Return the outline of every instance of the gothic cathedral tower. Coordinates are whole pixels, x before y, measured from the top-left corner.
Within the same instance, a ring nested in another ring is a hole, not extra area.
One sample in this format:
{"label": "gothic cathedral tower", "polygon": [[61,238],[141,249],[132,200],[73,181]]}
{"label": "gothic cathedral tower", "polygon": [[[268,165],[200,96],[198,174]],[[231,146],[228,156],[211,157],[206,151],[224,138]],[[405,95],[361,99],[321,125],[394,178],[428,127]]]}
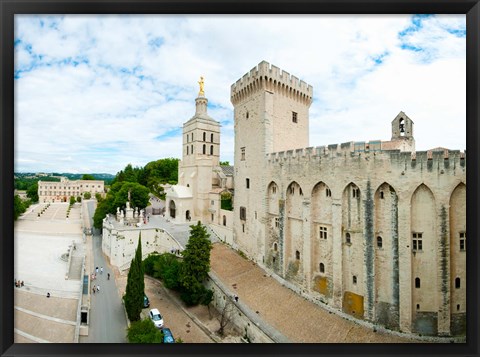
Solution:
{"label": "gothic cathedral tower", "polygon": [[198,96],[195,100],[196,104],[196,108],[195,115],[183,125],[183,147],[182,160],[179,164],[179,170],[178,185],[190,187],[193,199],[193,212],[188,212],[194,221],[199,220],[206,223],[209,219],[210,215],[208,211],[209,203],[209,193],[212,188],[213,168],[219,166],[220,144],[220,123],[216,121],[207,114],[207,107],[208,101],[204,94],[203,81],[203,76],[200,81],[200,90]]}
{"label": "gothic cathedral tower", "polygon": [[274,152],[285,151],[309,146],[309,108],[312,101],[313,90],[311,86],[275,66],[263,61],[231,86],[231,101],[234,106],[235,146],[234,160],[235,166],[234,234],[234,242],[248,255],[258,261],[263,261],[265,229],[264,215],[265,209],[266,190],[269,182],[265,182],[265,174],[266,154]]}

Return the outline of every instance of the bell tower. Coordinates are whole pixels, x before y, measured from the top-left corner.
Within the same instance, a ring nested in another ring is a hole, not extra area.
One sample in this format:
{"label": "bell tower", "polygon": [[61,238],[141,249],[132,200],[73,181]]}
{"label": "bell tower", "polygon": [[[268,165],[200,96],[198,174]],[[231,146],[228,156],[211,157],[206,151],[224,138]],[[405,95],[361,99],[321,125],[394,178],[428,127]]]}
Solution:
{"label": "bell tower", "polygon": [[413,135],[413,122],[402,110],[395,118],[392,122],[392,135],[391,142],[394,143],[394,148],[400,149],[402,151],[415,151],[415,141]]}
{"label": "bell tower", "polygon": [[205,96],[204,87],[204,80],[202,76],[199,81],[200,89],[197,97],[195,100],[195,113],[193,117],[183,124],[183,146],[182,159],[179,165],[179,171],[178,184],[184,186],[190,187],[194,201],[192,216],[194,220],[199,219],[203,221],[209,216],[208,211],[208,195],[212,188],[213,168],[219,166],[220,146],[220,123],[209,116],[207,112],[208,100]]}

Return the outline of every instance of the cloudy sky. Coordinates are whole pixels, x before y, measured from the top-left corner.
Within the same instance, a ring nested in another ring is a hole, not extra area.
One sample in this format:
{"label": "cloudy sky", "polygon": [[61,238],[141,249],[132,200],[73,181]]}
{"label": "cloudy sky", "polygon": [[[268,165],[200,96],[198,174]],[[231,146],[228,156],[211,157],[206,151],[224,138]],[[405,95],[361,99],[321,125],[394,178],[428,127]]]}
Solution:
{"label": "cloudy sky", "polygon": [[209,101],[209,114],[222,124],[221,160],[233,162],[233,107],[229,99],[230,85],[263,60],[289,72],[313,86],[314,100],[310,108],[310,147],[353,141],[390,140],[391,122],[401,110],[413,120],[417,150],[427,150],[438,146],[462,150],[466,149],[466,15],[364,16],[301,15],[297,16],[154,15],[138,16],[45,16],[17,15],[15,19],[15,172],[116,173],[130,163],[134,166],[143,166],[151,161],[169,157],[181,158],[182,125],[194,115],[199,76],[205,76],[205,94]]}

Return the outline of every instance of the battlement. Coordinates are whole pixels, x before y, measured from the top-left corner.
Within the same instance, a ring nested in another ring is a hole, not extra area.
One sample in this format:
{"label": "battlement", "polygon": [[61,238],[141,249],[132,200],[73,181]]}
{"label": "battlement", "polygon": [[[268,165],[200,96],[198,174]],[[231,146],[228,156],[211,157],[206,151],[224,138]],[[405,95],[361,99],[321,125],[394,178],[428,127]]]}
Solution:
{"label": "battlement", "polygon": [[231,86],[231,100],[233,104],[242,99],[244,95],[261,88],[273,92],[277,92],[300,100],[304,100],[307,104],[311,103],[313,95],[313,87],[305,82],[273,65],[265,61],[262,61]]}
{"label": "battlement", "polygon": [[382,150],[381,145],[381,141],[372,141],[368,142],[349,142],[338,144],[334,144],[323,146],[309,147],[266,154],[266,161],[271,165],[281,164],[286,161],[293,160],[299,161],[324,160],[339,160],[364,158],[366,160],[375,157],[379,159],[384,158],[403,165],[409,161],[412,168],[416,167],[417,163],[427,163],[428,168],[433,167],[433,163],[442,163],[443,167],[448,168],[450,164],[456,161],[461,167],[465,167],[466,153],[459,150],[449,150],[447,149],[409,152],[397,150]]}

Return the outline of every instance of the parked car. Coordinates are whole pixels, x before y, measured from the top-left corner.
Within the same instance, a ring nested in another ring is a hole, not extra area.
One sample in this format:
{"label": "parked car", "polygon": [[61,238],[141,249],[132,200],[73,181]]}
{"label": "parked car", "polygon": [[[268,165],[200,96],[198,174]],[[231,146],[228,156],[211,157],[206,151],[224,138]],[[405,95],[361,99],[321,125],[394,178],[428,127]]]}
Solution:
{"label": "parked car", "polygon": [[145,294],[144,297],[144,302],[143,304],[144,308],[148,308],[150,305],[150,303],[148,298]]}
{"label": "parked car", "polygon": [[164,336],[163,341],[163,343],[175,343],[175,340],[171,331],[169,328],[163,328],[162,331]]}
{"label": "parked car", "polygon": [[157,328],[162,328],[164,323],[163,318],[160,313],[158,309],[155,308],[150,310],[149,315],[150,318],[153,322]]}

